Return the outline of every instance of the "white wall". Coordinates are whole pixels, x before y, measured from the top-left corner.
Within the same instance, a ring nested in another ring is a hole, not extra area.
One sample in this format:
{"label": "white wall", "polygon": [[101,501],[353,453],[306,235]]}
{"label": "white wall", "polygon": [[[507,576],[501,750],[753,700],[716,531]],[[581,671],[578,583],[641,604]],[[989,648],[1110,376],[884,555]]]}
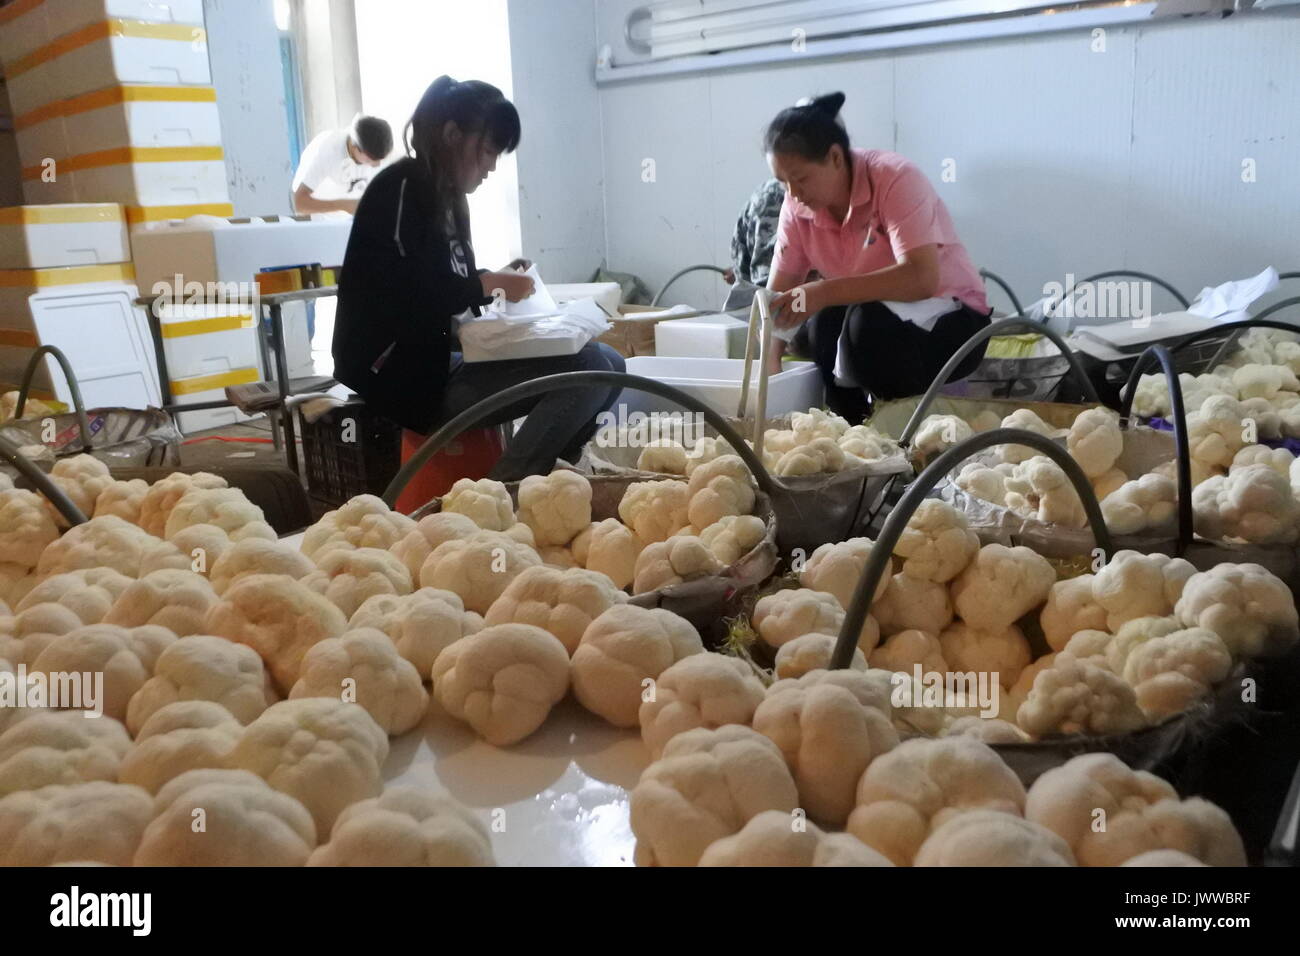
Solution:
{"label": "white wall", "polygon": [[272,0],[203,0],[212,76],[217,95],[230,196],[237,216],[249,216],[291,213],[290,188],[293,172],[290,162],[283,77]]}
{"label": "white wall", "polygon": [[[1106,52],[1093,52],[1088,31],[966,44],[891,54],[631,82],[598,88],[599,120],[603,143],[607,249],[610,267],[639,273],[655,288],[677,269],[702,260],[726,264],[731,227],[748,194],[768,175],[759,140],[770,116],[802,95],[839,89],[847,93],[846,120],[855,144],[899,150],[926,170],[945,199],[976,262],[1006,277],[1024,299],[1036,298],[1043,283],[1103,269],[1140,268],[1165,277],[1191,295],[1207,284],[1255,273],[1268,264],[1300,270],[1300,56],[1300,18],[1278,14],[1108,30]],[[701,276],[675,285],[667,300],[707,304],[722,294],[721,282]],[[597,0],[597,36],[615,37],[633,0]],[[943,160],[956,160],[956,182],[939,181]],[[1255,159],[1257,182],[1242,182],[1242,160]],[[642,182],[642,161],[656,160],[657,181]],[[558,149],[549,161],[558,169],[571,159]]]}
{"label": "white wall", "polygon": [[512,0],[509,6],[514,101],[521,114],[522,136],[517,156],[522,253],[537,262],[547,282],[585,282],[605,258],[605,218],[600,107],[593,76],[596,41],[593,0]]}

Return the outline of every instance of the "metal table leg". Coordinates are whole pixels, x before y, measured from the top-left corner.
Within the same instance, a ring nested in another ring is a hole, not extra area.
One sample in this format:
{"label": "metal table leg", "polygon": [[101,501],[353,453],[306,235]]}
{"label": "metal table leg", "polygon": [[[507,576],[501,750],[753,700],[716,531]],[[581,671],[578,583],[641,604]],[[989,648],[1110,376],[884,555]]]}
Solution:
{"label": "metal table leg", "polygon": [[[268,376],[272,375],[272,362],[267,340],[266,322],[259,307],[256,317],[256,330],[261,362],[264,375]],[[279,417],[273,410],[266,414],[271,427],[271,432],[274,450],[278,452],[282,450],[283,446],[280,421]]]}
{"label": "metal table leg", "polygon": [[289,371],[285,341],[282,308],[281,304],[277,302],[270,306],[272,325],[272,344],[275,352],[277,368],[277,383],[280,399],[279,411],[283,417],[281,424],[283,430],[285,453],[288,466],[295,474],[299,474],[299,468],[295,429],[292,414],[287,407],[290,386]]}

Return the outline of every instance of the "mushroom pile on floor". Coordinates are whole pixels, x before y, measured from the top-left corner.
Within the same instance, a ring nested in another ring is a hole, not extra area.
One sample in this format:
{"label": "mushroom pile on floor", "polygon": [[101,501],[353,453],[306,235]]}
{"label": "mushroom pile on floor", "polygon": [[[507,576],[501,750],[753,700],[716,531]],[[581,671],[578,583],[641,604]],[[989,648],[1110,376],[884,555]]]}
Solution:
{"label": "mushroom pile on floor", "polygon": [[[1087,593],[1017,550],[978,548],[956,514],[927,506],[898,545],[900,569],[883,583],[854,669],[826,671],[830,645],[871,542],[860,538],[812,554],[799,588],[768,595],[754,612],[755,630],[779,649],[776,680],[740,657],[708,651],[692,624],[671,612],[629,604],[629,595],[718,571],[753,548],[765,531],[744,465],[725,454],[694,469],[690,479],[631,483],[614,518],[592,521],[590,482],[569,470],[523,481],[516,506],[501,484],[460,481],[437,513],[414,522],[369,495],[354,499],[307,530],[299,549],[278,541],[255,504],[214,474],[174,474],[153,484],[117,481],[89,457],[59,462],[56,482],[92,518],[71,529],[37,493],[0,489],[0,684],[27,704],[0,707],[0,865],[90,862],[118,865],[492,865],[492,836],[479,816],[440,789],[383,783],[391,740],[424,722],[431,700],[490,744],[508,748],[536,732],[566,695],[612,726],[639,730],[651,760],[629,798],[638,862],[658,864],[907,865],[1234,865],[1245,861],[1240,841],[1225,814],[1105,755],[1076,759],[1025,789],[958,707],[893,706],[898,670],[993,666],[1009,684],[1040,668],[1021,708],[1041,734],[1148,722],[1220,680],[1218,664],[1278,650],[1296,639],[1294,606],[1274,607],[1273,583],[1246,564],[1187,576],[1128,557],[1096,576]],[[1031,662],[1015,640],[1015,620],[1043,604],[1043,631],[1068,637],[1052,662]],[[102,675],[97,720],[50,696],[65,675]],[[1144,603],[1150,573],[1170,582],[1155,608]],[[1088,826],[1098,805],[1112,816],[1106,835]]]}

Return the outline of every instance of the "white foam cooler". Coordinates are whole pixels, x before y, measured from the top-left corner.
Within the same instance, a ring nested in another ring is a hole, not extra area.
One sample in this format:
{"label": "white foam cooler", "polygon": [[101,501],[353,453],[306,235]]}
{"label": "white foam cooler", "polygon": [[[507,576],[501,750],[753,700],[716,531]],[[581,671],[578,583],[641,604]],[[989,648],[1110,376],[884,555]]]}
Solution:
{"label": "white foam cooler", "polygon": [[133,230],[137,227],[144,228],[152,228],[164,223],[177,223],[193,217],[204,217],[230,219],[234,216],[233,205],[228,202],[223,203],[163,205],[153,206],[139,206],[129,205],[124,208],[128,226]]}
{"label": "white foam cooler", "polygon": [[[738,409],[744,359],[694,358],[651,356],[637,356],[625,360],[628,373],[656,380],[687,392],[724,416],[735,416]],[[767,415],[771,417],[821,406],[823,396],[823,383],[817,367],[811,362],[786,363],[784,370],[768,378]],[[629,412],[682,411],[681,407],[672,401],[647,393],[625,388],[619,400]],[[758,386],[758,364],[755,360],[752,368],[747,414],[755,413]]]}
{"label": "white foam cooler", "polygon": [[291,217],[268,217],[263,220],[218,219],[206,216],[198,219],[133,225],[131,229],[132,250],[139,284],[148,290],[158,281],[172,282],[178,273],[187,282],[251,282],[260,269],[310,263],[337,265],[343,261],[352,222],[351,217],[306,219]]}
{"label": "white foam cooler", "polygon": [[124,84],[211,85],[205,30],[201,26],[125,19],[112,19],[93,23],[58,36],[32,52],[4,63],[12,112],[18,117],[45,105],[109,86]]}
{"label": "white foam cooler", "polygon": [[260,368],[261,363],[255,316],[251,305],[210,305],[183,304],[159,306],[158,317],[169,379],[174,380],[219,374],[245,368]]}
{"label": "white foam cooler", "polygon": [[20,158],[24,168],[38,165],[47,157],[59,159],[128,147],[143,148],[204,146],[220,147],[221,131],[214,87],[208,86],[147,86],[138,84],[113,86],[70,99],[51,103],[14,119]]}
{"label": "white foam cooler", "polygon": [[[13,386],[19,382],[33,348],[42,344],[54,344],[66,354],[76,374],[86,406],[146,407],[161,402],[152,345],[144,312],[133,304],[137,292],[129,264],[18,270],[0,270],[0,382]],[[48,359],[33,381],[36,388],[67,403],[72,397],[57,367]]]}
{"label": "white foam cooler", "polygon": [[[228,370],[222,373],[184,378],[173,378],[170,383],[173,404],[183,405],[225,400],[225,388],[232,385],[245,384],[261,380],[260,371],[255,367]],[[187,434],[248,420],[252,417],[232,406],[230,407],[177,413],[176,418],[178,429]]]}
{"label": "white foam cooler", "polygon": [[130,261],[130,251],[124,214],[120,204],[88,204],[0,207],[0,270],[37,269],[81,265],[120,263]]}
{"label": "white foam cooler", "polygon": [[657,356],[712,358],[743,358],[748,330],[748,324],[724,313],[704,316],[663,321],[655,325],[655,352]]}
{"label": "white foam cooler", "polygon": [[561,305],[584,298],[593,298],[610,317],[615,316],[622,301],[622,291],[620,286],[613,282],[596,283],[547,284],[546,288],[557,305]]}
{"label": "white foam cooler", "polygon": [[220,146],[146,148],[126,147],[70,157],[55,164],[55,176],[48,182],[41,164],[24,168],[24,196],[34,203],[48,202],[89,201],[91,197],[132,206],[226,203],[229,199],[223,153]]}
{"label": "white foam cooler", "polygon": [[0,7],[0,63],[6,63],[31,53],[62,35],[110,19],[120,19],[198,25],[204,24],[202,0],[17,0],[8,6]]}

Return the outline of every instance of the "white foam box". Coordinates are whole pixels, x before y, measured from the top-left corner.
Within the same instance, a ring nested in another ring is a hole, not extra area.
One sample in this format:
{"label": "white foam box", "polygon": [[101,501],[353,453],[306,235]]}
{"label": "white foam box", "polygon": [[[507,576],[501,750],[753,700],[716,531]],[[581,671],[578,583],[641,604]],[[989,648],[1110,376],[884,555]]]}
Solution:
{"label": "white foam box", "polygon": [[[225,388],[230,385],[251,383],[261,380],[260,371],[255,367],[231,370],[224,373],[186,378],[175,378],[170,382],[173,405],[197,404],[226,399]],[[177,427],[186,434],[249,420],[252,416],[232,407],[176,413]]]}
{"label": "white foam box", "polygon": [[[129,264],[0,271],[0,382],[17,385],[34,346],[52,343],[66,354],[76,375],[87,407],[118,406],[140,408],[160,404],[160,395],[152,344],[144,312],[133,304],[138,294]],[[70,404],[72,396],[57,366],[48,358],[34,378],[34,386]]]}
{"label": "white foam box", "polygon": [[620,286],[613,282],[598,283],[547,284],[546,288],[557,305],[563,304],[585,298],[594,298],[599,306],[611,317],[616,315],[622,302],[622,291]]}
{"label": "white foam box", "polygon": [[218,374],[250,367],[260,369],[261,363],[256,319],[251,305],[183,304],[159,305],[158,318],[169,379],[176,380]]}
{"label": "white foam box", "polygon": [[[221,147],[185,147],[139,148],[127,147],[98,153],[79,155],[57,162],[53,178],[46,177],[42,165],[24,167],[24,196],[39,197],[35,202],[108,201],[130,206],[143,206],[224,203],[229,201],[225,166]],[[72,198],[66,198],[70,189]]]}
{"label": "white foam box", "polygon": [[106,87],[123,84],[212,85],[205,32],[202,26],[109,18],[60,35],[34,51],[4,64],[12,112],[19,117],[45,105]]}
{"label": "white foam box", "polygon": [[129,147],[143,148],[203,146],[220,147],[221,131],[214,87],[208,86],[146,86],[137,84],[112,86],[66,100],[56,101],[14,119],[21,164],[26,168],[38,165],[47,158],[59,159]]}
{"label": "white foam box", "polygon": [[657,356],[713,358],[743,358],[749,324],[722,313],[694,318],[662,321],[655,326],[655,351]]}
{"label": "white foam box", "polygon": [[137,227],[144,228],[152,228],[162,223],[176,223],[195,217],[229,219],[234,216],[233,204],[225,203],[164,205],[160,206],[125,206],[125,213],[128,227],[133,230]]}
{"label": "white foam box", "polygon": [[157,281],[172,282],[178,273],[187,282],[252,282],[260,269],[309,263],[342,264],[352,223],[351,218],[331,218],[267,217],[263,219],[221,219],[205,216],[191,220],[165,221],[131,226],[131,244],[137,279],[142,288],[151,289]]}
{"label": "white foam box", "polygon": [[7,6],[0,8],[0,63],[7,63],[31,53],[63,35],[109,19],[123,19],[156,22],[203,25],[203,0],[16,0]]}
{"label": "white foam box", "polygon": [[[653,379],[688,393],[722,415],[735,416],[738,409],[744,361],[740,359],[692,358],[654,356],[638,356],[626,359],[626,372]],[[822,380],[815,363],[788,363],[783,371],[769,378],[766,414],[770,417],[821,406],[823,396]],[[628,411],[657,412],[682,410],[680,405],[658,396],[625,388],[617,402],[625,405]],[[758,385],[758,364],[756,360],[751,371],[751,382],[746,414],[755,414]]]}
{"label": "white foam box", "polygon": [[131,258],[123,208],[116,204],[72,204],[0,208],[0,269],[37,269],[69,266],[128,262]]}

